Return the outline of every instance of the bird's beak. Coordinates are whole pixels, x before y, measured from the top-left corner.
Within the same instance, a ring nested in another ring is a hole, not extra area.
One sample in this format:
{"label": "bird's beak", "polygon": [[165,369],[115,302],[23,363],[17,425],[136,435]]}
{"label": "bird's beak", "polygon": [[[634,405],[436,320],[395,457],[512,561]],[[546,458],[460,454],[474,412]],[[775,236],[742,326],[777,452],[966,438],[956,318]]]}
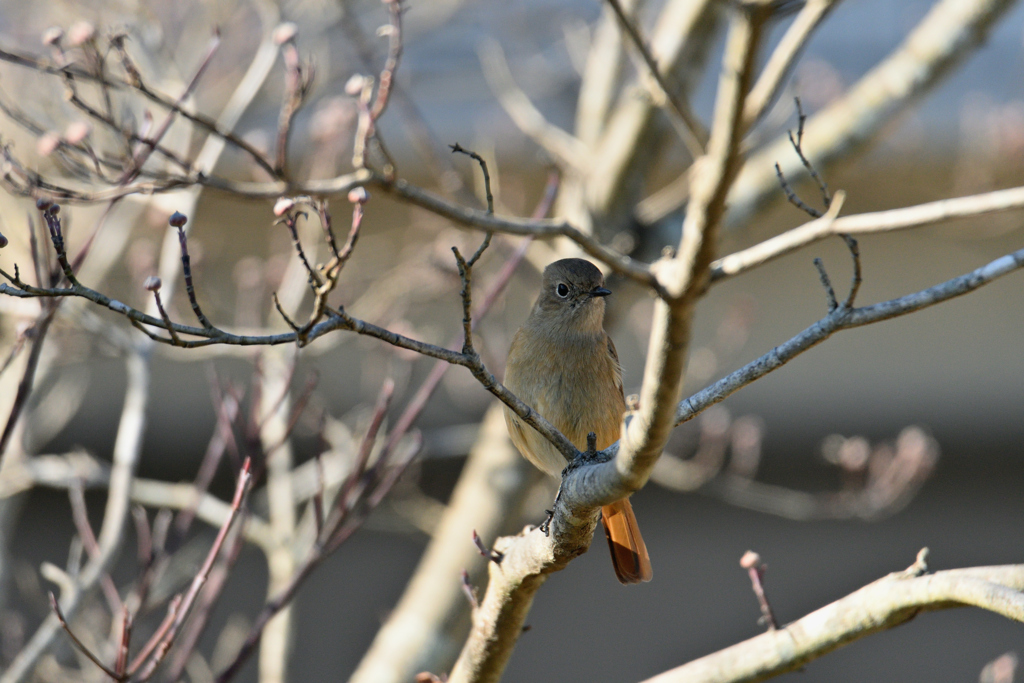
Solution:
{"label": "bird's beak", "polygon": [[590,297],[604,297],[613,293],[611,291],[603,287],[598,287],[590,291]]}

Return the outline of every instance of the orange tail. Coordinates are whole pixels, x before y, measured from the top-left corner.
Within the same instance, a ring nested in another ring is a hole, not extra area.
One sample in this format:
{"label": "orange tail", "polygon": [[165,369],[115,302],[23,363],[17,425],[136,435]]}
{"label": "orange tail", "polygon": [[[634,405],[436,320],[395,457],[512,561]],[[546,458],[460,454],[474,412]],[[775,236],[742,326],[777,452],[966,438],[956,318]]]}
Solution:
{"label": "orange tail", "polygon": [[602,521],[610,549],[614,570],[619,581],[624,584],[636,583],[650,581],[654,575],[647,550],[643,540],[629,499],[623,499],[602,507]]}

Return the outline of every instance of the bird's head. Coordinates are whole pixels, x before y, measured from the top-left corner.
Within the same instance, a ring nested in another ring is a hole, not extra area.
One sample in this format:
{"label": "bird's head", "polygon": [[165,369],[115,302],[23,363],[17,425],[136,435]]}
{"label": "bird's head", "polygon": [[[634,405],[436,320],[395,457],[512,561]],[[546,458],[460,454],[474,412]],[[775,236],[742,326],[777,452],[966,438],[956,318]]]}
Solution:
{"label": "bird's head", "polygon": [[612,293],[604,285],[604,277],[600,270],[586,259],[570,258],[551,263],[544,269],[542,289],[531,315],[546,325],[570,332],[596,332],[602,330],[605,307],[604,298]]}

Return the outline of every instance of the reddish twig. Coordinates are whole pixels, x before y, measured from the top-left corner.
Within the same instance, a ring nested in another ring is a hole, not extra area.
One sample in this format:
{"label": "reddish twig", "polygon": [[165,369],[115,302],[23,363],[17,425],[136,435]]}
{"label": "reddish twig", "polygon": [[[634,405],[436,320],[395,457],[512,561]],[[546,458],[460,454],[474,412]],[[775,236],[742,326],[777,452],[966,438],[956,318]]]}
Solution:
{"label": "reddish twig", "polygon": [[758,554],[752,551],[747,551],[740,560],[740,566],[747,570],[751,580],[753,589],[762,613],[761,622],[767,625],[770,630],[777,630],[778,626],[764,590],[763,578],[766,568]]}
{"label": "reddish twig", "polygon": [[373,121],[378,120],[385,110],[389,102],[394,76],[399,64],[403,49],[402,36],[402,9],[400,0],[385,0],[389,13],[389,23],[386,34],[389,40],[389,52],[384,66],[379,76],[379,84],[376,99],[370,112]]}
{"label": "reddish twig", "polygon": [[[219,31],[215,31],[210,43],[193,76],[164,119],[151,136],[144,138],[133,156],[131,165],[125,172],[118,184],[124,185],[134,180],[153,151],[156,145],[166,134],[182,106],[192,94],[198,85],[200,79],[211,62],[220,45],[220,36]],[[105,83],[106,79],[100,79],[100,83]]]}
{"label": "reddish twig", "polygon": [[126,678],[132,628],[133,624],[133,618],[126,606],[122,611],[122,633],[114,670],[118,680],[123,680]]}
{"label": "reddish twig", "polygon": [[151,677],[154,672],[166,656],[198,596],[208,579],[216,559],[220,552],[229,530],[240,511],[243,499],[248,490],[251,479],[250,462],[247,458],[239,475],[229,514],[220,528],[213,544],[202,566],[184,595],[165,634],[153,652],[152,656],[139,673],[137,680],[144,681]]}
{"label": "reddish twig", "polygon": [[286,177],[287,149],[293,119],[307,96],[313,81],[314,71],[311,63],[303,65],[296,45],[297,29],[293,23],[284,23],[274,31],[274,39],[281,47],[281,52],[285,65],[285,92],[279,116],[275,150],[275,170],[280,177]]}
{"label": "reddish twig", "polygon": [[[356,463],[339,492],[329,516],[303,563],[292,576],[287,585],[265,605],[255,620],[245,641],[231,664],[217,676],[217,683],[224,683],[236,675],[255,648],[266,625],[283,607],[291,602],[301,585],[316,567],[359,528],[366,515],[380,500],[368,500],[362,515],[353,523],[345,525],[355,507],[355,501],[352,497],[362,479],[395,386],[389,378],[382,387],[370,423],[360,445]],[[386,460],[389,454],[386,449],[379,456],[381,460]],[[369,488],[364,485],[359,491],[365,491]],[[419,444],[414,450],[419,451]]]}
{"label": "reddish twig", "polygon": [[74,633],[71,629],[65,618],[57,600],[52,591],[49,596],[51,607],[60,624],[78,650],[82,653],[108,676],[115,681],[120,681],[124,679],[101,662],[97,656],[90,651]]}
{"label": "reddish twig", "polygon": [[239,414],[239,398],[232,390],[221,395],[217,408],[217,422],[193,483],[194,494],[192,503],[177,514],[174,525],[176,534],[179,539],[183,538],[188,531],[195,516],[197,508],[203,495],[207,492],[229,443],[234,444],[233,426]]}
{"label": "reddish twig", "polygon": [[479,608],[479,600],[476,588],[472,583],[467,570],[463,569],[461,573],[461,588],[472,610],[475,610]]}
{"label": "reddish twig", "polygon": [[241,531],[245,521],[245,511],[243,511],[234,531],[234,536],[227,544],[227,550],[221,553],[221,558],[211,571],[206,587],[195,608],[187,629],[180,638],[178,646],[168,666],[166,680],[178,681],[209,622],[212,611],[222,594],[228,578],[242,551],[245,539]]}
{"label": "reddish twig", "polygon": [[500,563],[503,557],[502,553],[486,547],[482,541],[476,530],[473,530],[472,535],[473,542],[481,556],[496,563]]}
{"label": "reddish twig", "polygon": [[[72,517],[82,544],[91,559],[96,560],[102,553],[88,518],[88,513],[81,481],[75,481],[68,488],[68,494],[71,505]],[[109,573],[104,573],[101,584],[111,615],[116,618],[118,614],[124,611],[124,606],[117,589]]]}
{"label": "reddish twig", "polygon": [[128,667],[126,674],[130,677],[143,665],[163,641],[174,623],[181,605],[182,598],[180,594],[173,597],[168,606],[167,614],[149,640],[137,654]]}

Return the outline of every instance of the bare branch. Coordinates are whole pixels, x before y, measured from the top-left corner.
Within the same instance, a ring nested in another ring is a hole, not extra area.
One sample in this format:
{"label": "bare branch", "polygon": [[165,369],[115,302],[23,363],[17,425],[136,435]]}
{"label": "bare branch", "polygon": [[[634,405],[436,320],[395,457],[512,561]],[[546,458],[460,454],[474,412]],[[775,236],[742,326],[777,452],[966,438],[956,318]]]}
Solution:
{"label": "bare branch", "polygon": [[773,631],[779,628],[767,598],[763,584],[764,574],[767,567],[761,560],[760,556],[752,551],[747,551],[740,560],[741,567],[747,570],[752,583],[752,587],[759,604],[762,614],[761,622]]}
{"label": "bare branch", "polygon": [[493,40],[483,40],[478,47],[478,55],[484,75],[491,89],[506,112],[519,129],[550,155],[559,168],[585,172],[590,158],[590,151],[585,144],[571,134],[549,122],[517,85],[510,71],[500,44]]}
{"label": "bare branch", "polygon": [[[561,493],[554,506],[549,533],[529,528],[517,537],[499,539],[493,548],[504,556],[500,565],[491,563],[489,584],[479,609],[473,611],[473,629],[450,675],[453,683],[498,680],[519,637],[535,593],[550,573],[559,570],[590,546],[599,506],[623,498],[644,484],[671,431],[689,339],[689,325],[695,300],[703,292],[727,189],[737,164],[743,98],[748,89],[763,24],[769,11],[767,4],[744,3],[735,9],[727,43],[708,154],[698,162],[700,173],[691,199],[678,258],[661,260],[656,273],[669,295],[657,304],[639,410],[623,433],[624,448],[618,449],[616,458],[594,466],[577,468],[563,478]],[[599,482],[590,475],[598,469],[611,476]]]}
{"label": "bare branch", "polygon": [[[181,602],[174,611],[174,619],[146,665],[139,670],[137,681],[144,681],[150,678],[167,654],[198,596],[208,578],[234,520],[238,515],[251,480],[250,463],[247,458],[238,477],[230,511],[219,531],[203,563],[188,590],[181,598]],[[141,666],[143,660],[137,660],[133,670]]]}
{"label": "bare branch", "polygon": [[824,265],[820,258],[815,258],[813,262],[818,271],[822,286],[825,290],[828,304],[828,310],[830,313],[834,311],[838,308],[838,304],[835,293]]}
{"label": "bare branch", "polygon": [[772,53],[752,89],[744,105],[744,126],[749,130],[763,117],[777,97],[792,67],[809,40],[812,33],[840,0],[807,0]]}
{"label": "bare branch", "polygon": [[800,668],[808,662],[865,636],[903,624],[921,612],[964,606],[972,606],[991,611],[1016,621],[1024,620],[1024,565],[1015,565],[951,570],[922,575],[923,570],[915,564],[909,572],[893,573],[780,629],[770,631],[649,679],[644,683],[667,683],[759,681]]}
{"label": "bare branch", "polygon": [[840,191],[836,193],[829,211],[826,215],[744,250],[719,259],[712,264],[712,282],[739,274],[834,234],[866,234],[893,231],[930,225],[948,220],[978,216],[1024,208],[1024,188],[1019,187],[975,195],[941,200],[904,208],[839,217],[837,215],[845,195]]}
{"label": "bare branch", "polygon": [[736,391],[780,367],[808,349],[820,343],[838,331],[869,324],[908,314],[968,293],[1024,266],[1024,249],[1020,249],[968,273],[913,294],[861,308],[849,308],[841,306],[796,336],[764,355],[680,403],[676,415],[676,425],[691,419],[709,406],[718,403]]}
{"label": "bare branch", "polygon": [[67,622],[53,593],[49,593],[50,602],[51,608],[61,626],[70,638],[77,649],[82,653],[108,676],[115,681],[122,680],[120,676],[106,666],[100,660],[74,633]]}
{"label": "bare branch", "polygon": [[629,37],[633,46],[638,52],[649,70],[649,75],[654,79],[676,115],[684,122],[686,134],[681,137],[694,159],[702,155],[708,138],[708,133],[690,109],[687,103],[681,99],[675,89],[670,86],[635,23],[625,12],[618,0],[606,0],[613,10],[624,31]]}
{"label": "bare branch", "polygon": [[[74,591],[60,597],[64,614],[70,619],[81,605],[83,599],[96,585],[107,572],[120,546],[130,506],[131,483],[140,452],[149,395],[149,374],[147,360],[137,353],[128,357],[128,384],[114,449],[108,497],[98,541],[101,553],[98,558],[90,560],[78,576]],[[46,619],[0,677],[0,683],[20,683],[30,675],[39,659],[47,650],[60,629],[60,624],[55,615]]]}
{"label": "bare branch", "polygon": [[[888,121],[920,98],[965,58],[984,43],[996,20],[1014,5],[1010,0],[940,0],[897,48],[849,89],[845,95],[808,119],[804,139],[810,162],[820,169],[870,142]],[[803,164],[789,154],[789,142],[786,136],[780,137],[747,159],[729,195],[729,224],[735,224],[747,220],[756,208],[772,198],[777,186],[773,163],[780,161],[785,176],[794,182],[804,177]]]}

